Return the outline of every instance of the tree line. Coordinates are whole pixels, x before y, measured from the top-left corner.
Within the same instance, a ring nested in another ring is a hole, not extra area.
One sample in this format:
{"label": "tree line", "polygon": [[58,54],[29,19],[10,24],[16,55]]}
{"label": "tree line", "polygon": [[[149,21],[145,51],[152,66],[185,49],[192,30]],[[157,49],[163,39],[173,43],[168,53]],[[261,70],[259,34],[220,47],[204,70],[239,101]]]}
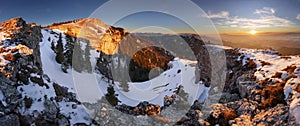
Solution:
{"label": "tree line", "polygon": [[[66,44],[64,45],[62,40],[62,35],[60,32],[58,40],[56,41],[56,45],[54,41],[51,42],[51,48],[55,53],[55,59],[58,64],[61,64],[61,68],[63,72],[67,73],[67,69],[72,68],[76,71],[82,73],[80,72],[86,71],[84,72],[92,73],[92,68],[90,60],[91,53],[90,52],[91,48],[89,42],[86,42],[85,49],[83,50],[81,49],[82,43],[75,37],[68,35],[65,36]],[[48,41],[51,41],[51,39],[49,36]]]}

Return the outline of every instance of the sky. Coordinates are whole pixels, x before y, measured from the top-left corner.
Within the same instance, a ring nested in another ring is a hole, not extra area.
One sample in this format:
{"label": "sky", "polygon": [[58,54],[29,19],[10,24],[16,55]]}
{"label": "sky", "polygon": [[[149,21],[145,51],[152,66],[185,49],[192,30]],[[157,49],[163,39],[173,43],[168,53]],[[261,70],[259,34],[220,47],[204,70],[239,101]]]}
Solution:
{"label": "sky", "polygon": [[[201,24],[202,22],[198,20],[197,16],[203,17],[200,19],[206,19],[212,21],[212,23],[220,33],[246,33],[250,31],[265,32],[298,32],[300,28],[300,0],[290,0],[286,1],[280,0],[235,0],[224,0],[220,1],[204,0],[193,0],[191,1],[204,11],[195,16],[194,23],[198,23]],[[57,22],[65,21],[88,17],[100,6],[107,2],[107,0],[88,0],[84,1],[80,0],[60,0],[62,1],[54,0],[17,0],[11,1],[5,0],[0,3],[0,22],[17,16],[21,16],[28,22],[34,22],[41,25],[48,25]],[[177,17],[163,13],[148,11],[129,15],[115,23],[111,22],[105,18],[103,21],[108,24],[123,27],[129,31],[133,31],[142,27],[153,26],[163,27],[178,32],[193,32],[193,29],[189,24]],[[191,8],[178,5],[175,9],[185,12],[186,16],[190,14]],[[163,8],[172,5],[163,1],[160,5]],[[113,10],[115,9],[117,14],[119,12],[117,8],[110,8]],[[149,28],[147,32],[152,32]],[[131,8],[129,4],[128,8]],[[120,1],[120,6],[122,2]]]}

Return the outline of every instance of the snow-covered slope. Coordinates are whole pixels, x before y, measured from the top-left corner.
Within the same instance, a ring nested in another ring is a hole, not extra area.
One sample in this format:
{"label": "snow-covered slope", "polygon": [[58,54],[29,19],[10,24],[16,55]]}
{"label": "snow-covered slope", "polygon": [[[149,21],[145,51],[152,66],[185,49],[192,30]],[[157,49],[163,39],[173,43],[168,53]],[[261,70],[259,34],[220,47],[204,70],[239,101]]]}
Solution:
{"label": "snow-covered slope", "polygon": [[[48,31],[44,30],[42,30],[43,37],[43,41],[40,44],[41,60],[42,58],[43,69],[44,73],[48,75],[49,77],[53,79],[53,81],[59,84],[62,84],[67,87],[72,91],[74,91],[73,81],[71,72],[70,72],[71,70],[68,71],[68,73],[63,73],[60,66],[62,66],[56,62],[55,58],[55,54],[53,50],[51,48],[51,43],[52,41],[56,43],[58,39],[58,37],[56,34],[52,34]],[[65,39],[62,39],[63,44],[67,43]],[[65,38],[65,36],[66,35],[62,34],[62,37]],[[48,39],[50,36],[51,41],[48,41]],[[59,33],[59,31],[55,31],[58,33]]]}
{"label": "snow-covered slope", "polygon": [[[209,89],[204,86],[204,84],[194,84],[195,80],[195,67],[188,65],[188,63],[196,63],[187,60],[177,59],[177,60],[170,62],[174,65],[171,69],[166,71],[159,76],[149,81],[137,83],[129,83],[129,92],[124,92],[120,86],[119,82],[115,82],[114,87],[118,95],[118,99],[122,102],[119,104],[124,104],[132,106],[136,106],[140,102],[144,101],[148,101],[153,104],[163,105],[164,96],[166,95],[171,96],[181,84],[184,88],[184,91],[190,94],[189,97],[189,103],[192,104],[194,100],[197,100],[204,91]],[[43,36],[43,42],[41,42],[41,48],[40,48],[43,67],[43,72],[53,79],[53,81],[59,84],[68,87],[71,91],[79,93],[78,94],[79,99],[83,102],[95,102],[101,98],[108,91],[106,91],[109,84],[105,79],[103,80],[102,74],[91,74],[83,72],[79,73],[73,70],[68,69],[68,73],[64,73],[61,69],[60,64],[56,63],[55,58],[55,54],[51,48],[51,42],[48,41],[49,36],[51,40],[56,41],[58,40],[58,37],[46,30],[42,30]],[[91,61],[94,67],[95,65],[95,59],[100,55],[95,50],[91,50],[92,57]],[[63,43],[65,43],[64,34],[63,37]],[[82,44],[84,48],[84,43],[82,43]],[[206,98],[200,98],[204,100]],[[94,88],[99,88],[98,90]],[[96,83],[97,85],[93,85]]]}
{"label": "snow-covered slope", "polygon": [[[129,83],[129,91],[127,92],[121,91],[123,90],[118,90],[119,97],[118,97],[122,103],[122,104],[126,104],[132,106],[136,106],[139,102],[144,101],[148,101],[153,104],[157,104],[161,106],[163,106],[164,101],[164,96],[171,96],[177,89],[180,85],[184,87],[184,91],[189,94],[188,102],[191,104],[196,100],[201,99],[206,99],[204,98],[200,98],[200,95],[210,88],[205,87],[204,84],[195,84],[195,67],[193,67],[189,65],[183,64],[183,62],[188,62],[183,60],[178,59],[170,62],[173,66],[172,68],[164,72],[159,76],[148,81],[136,83]],[[122,88],[118,86],[119,84],[117,81],[115,89],[120,89]],[[105,89],[107,88],[102,88]]]}

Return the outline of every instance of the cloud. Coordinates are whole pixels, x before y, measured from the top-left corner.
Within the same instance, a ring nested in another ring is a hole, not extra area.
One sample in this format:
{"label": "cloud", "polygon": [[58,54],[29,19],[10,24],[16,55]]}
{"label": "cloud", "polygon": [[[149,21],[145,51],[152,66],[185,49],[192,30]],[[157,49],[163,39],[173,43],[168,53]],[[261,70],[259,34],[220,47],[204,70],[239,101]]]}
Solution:
{"label": "cloud", "polygon": [[296,17],[297,20],[300,20],[300,15],[299,13]]}
{"label": "cloud", "polygon": [[254,13],[257,14],[264,14],[271,15],[276,13],[274,12],[276,12],[274,8],[268,7],[264,7],[261,9],[256,9]]}
{"label": "cloud", "polygon": [[[221,19],[216,20],[216,25],[223,28],[239,28],[252,29],[261,28],[280,27],[289,27],[293,25],[294,24],[292,21],[279,17],[278,17],[275,15],[276,11],[275,9],[268,7],[264,7],[264,8],[255,10],[254,14],[256,14],[259,16],[256,18],[247,18],[235,16],[236,17],[229,17],[229,12],[228,15],[224,14],[223,13],[223,17],[226,17],[227,15],[227,18]],[[297,18],[300,18],[300,15],[298,15]],[[212,16],[216,17],[218,16],[214,15]],[[221,12],[219,13],[216,14],[222,14]],[[226,11],[221,11],[223,12],[225,12]]]}
{"label": "cloud", "polygon": [[270,16],[261,16],[260,18],[254,19],[244,18],[236,17],[229,19],[226,21],[221,24],[232,26],[239,26],[241,28],[259,28],[276,27],[288,27],[293,24],[292,22],[286,19],[285,19],[272,15]]}
{"label": "cloud", "polygon": [[207,16],[209,18],[228,18],[229,16],[229,12],[227,11],[222,11],[218,13],[215,13],[215,14],[210,11],[208,11]]}

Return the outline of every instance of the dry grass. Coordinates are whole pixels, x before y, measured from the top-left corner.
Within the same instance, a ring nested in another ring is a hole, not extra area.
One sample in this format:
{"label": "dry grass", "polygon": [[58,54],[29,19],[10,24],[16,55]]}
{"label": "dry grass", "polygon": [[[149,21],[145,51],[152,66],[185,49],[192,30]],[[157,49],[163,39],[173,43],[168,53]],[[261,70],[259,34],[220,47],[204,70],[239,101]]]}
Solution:
{"label": "dry grass", "polygon": [[294,65],[290,65],[292,66],[288,66],[281,71],[285,71],[290,74],[294,72],[297,67]]}
{"label": "dry grass", "polygon": [[247,67],[250,68],[256,68],[257,66],[257,64],[251,59],[249,59],[247,63]]}
{"label": "dry grass", "polygon": [[280,56],[280,58],[287,60],[292,58],[289,56]]}
{"label": "dry grass", "polygon": [[300,93],[300,84],[298,84],[295,90],[296,91],[299,93]]}
{"label": "dry grass", "polygon": [[263,66],[267,65],[271,65],[271,63],[264,61],[260,61],[262,65]]}
{"label": "dry grass", "polygon": [[14,60],[14,55],[12,54],[6,54],[4,57],[5,60],[12,61]]}
{"label": "dry grass", "polygon": [[282,83],[278,83],[274,86],[267,86],[262,90],[260,92],[261,96],[265,99],[261,102],[260,107],[264,109],[265,108],[272,107],[276,106],[276,105],[281,103],[285,103],[284,97],[284,92],[283,87],[284,89],[285,82],[280,82]]}
{"label": "dry grass", "polygon": [[282,74],[281,72],[277,72],[271,77],[274,78],[281,78]]}
{"label": "dry grass", "polygon": [[222,126],[227,126],[229,125],[229,121],[234,119],[238,116],[234,110],[230,109],[223,109],[218,117],[219,118],[215,118],[211,115],[208,119],[207,121],[212,125],[220,124],[218,125]]}

